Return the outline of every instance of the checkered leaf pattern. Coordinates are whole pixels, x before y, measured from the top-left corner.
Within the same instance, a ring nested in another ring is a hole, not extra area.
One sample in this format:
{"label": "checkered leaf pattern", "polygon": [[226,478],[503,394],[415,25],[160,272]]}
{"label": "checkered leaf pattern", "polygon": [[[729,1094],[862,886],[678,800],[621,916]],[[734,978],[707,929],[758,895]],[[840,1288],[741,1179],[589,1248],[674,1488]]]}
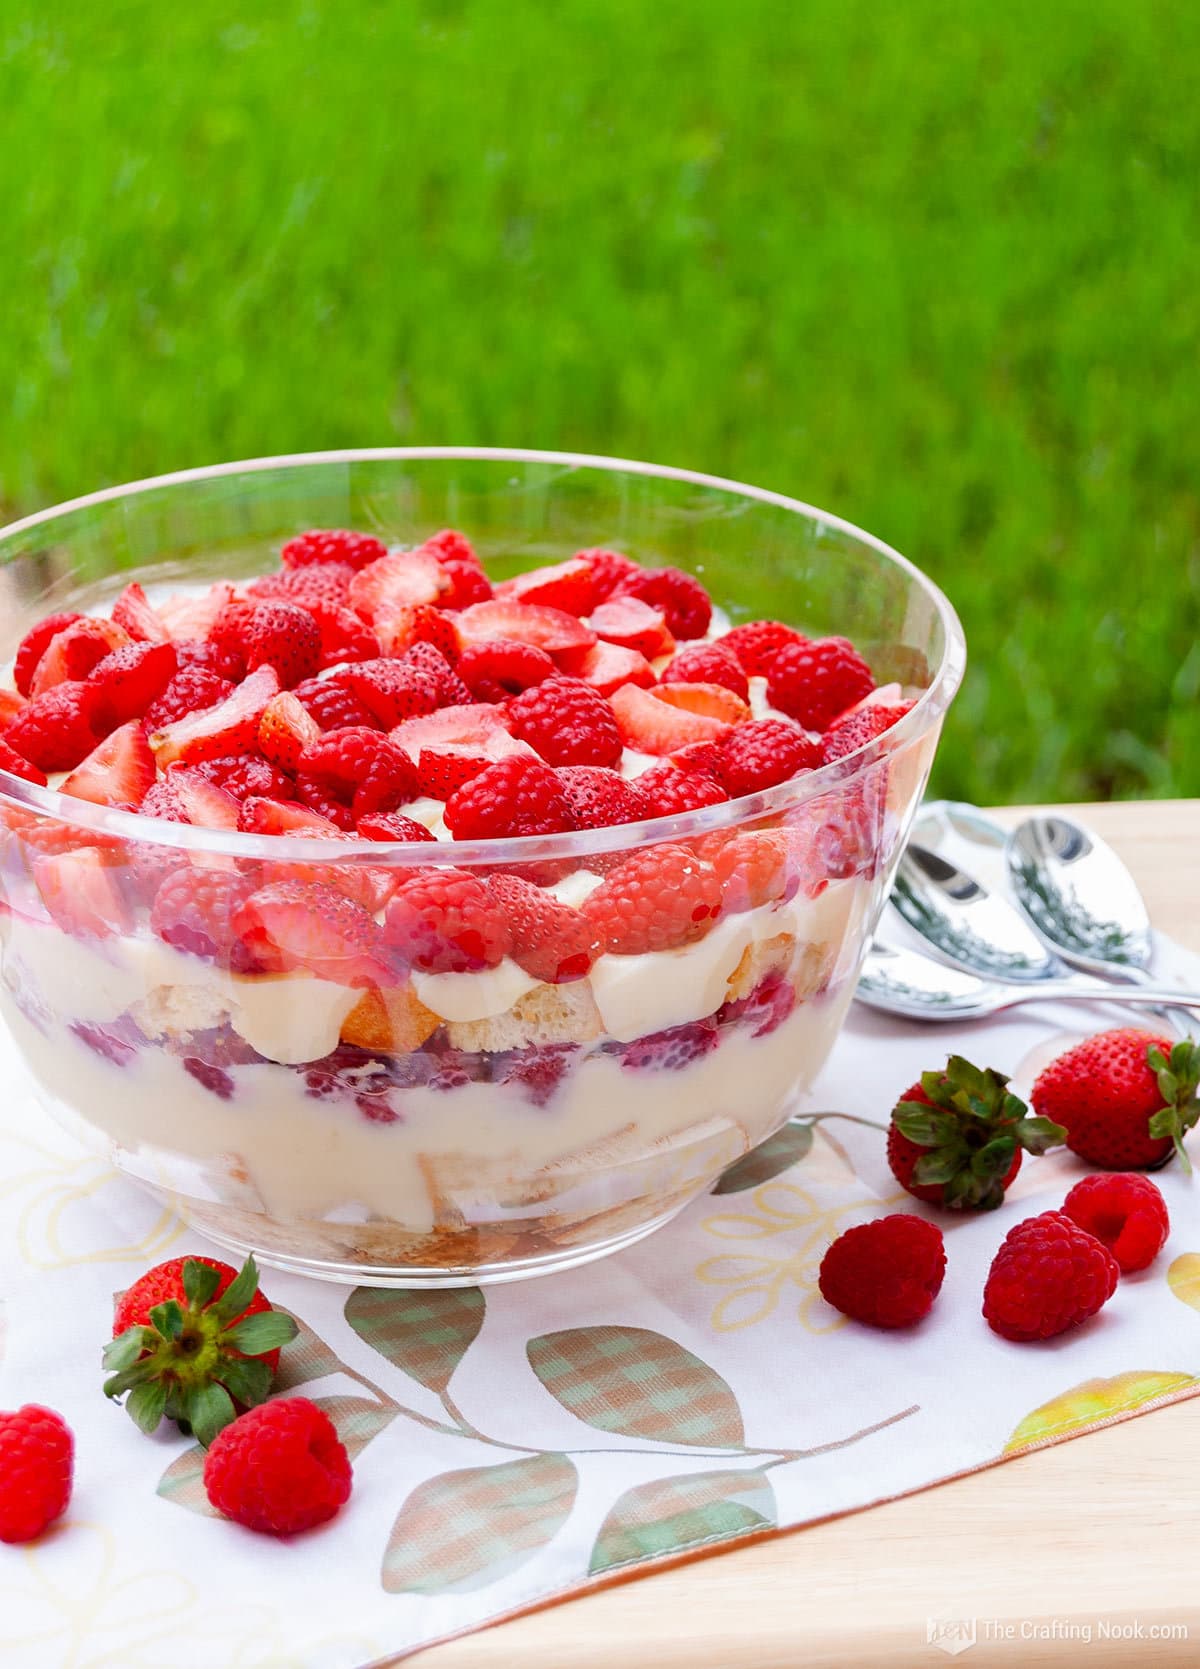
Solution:
{"label": "checkered leaf pattern", "polygon": [[776,1520],[776,1502],[770,1482],[761,1470],[746,1472],[708,1472],[664,1478],[631,1488],[618,1499],[602,1525],[588,1566],[591,1575],[774,1527]]}
{"label": "checkered leaf pattern", "polygon": [[654,1331],[637,1327],[609,1325],[565,1330],[532,1338],[526,1346],[528,1359],[539,1380],[564,1408],[586,1423],[607,1432],[680,1444],[739,1447],[745,1438],[742,1417],[734,1391],[718,1373],[680,1344]]}
{"label": "checkered leaf pattern", "polygon": [[393,1291],[357,1287],[345,1305],[346,1320],[371,1347],[423,1386],[439,1394],[447,1388],[453,1373],[482,1326],[485,1312],[484,1295],[478,1287],[422,1291]]}
{"label": "checkered leaf pattern", "polygon": [[190,1511],[206,1516],[217,1518],[221,1516],[209,1503],[203,1483],[205,1450],[196,1444],[177,1457],[164,1472],[157,1487],[157,1493],[165,1499]]}
{"label": "checkered leaf pattern", "polygon": [[552,1539],[569,1515],[577,1494],[578,1478],[574,1464],[562,1453],[546,1452],[500,1465],[445,1473],[419,1484],[401,1507],[384,1554],[381,1578],[385,1591],[430,1594],[471,1591],[489,1585],[517,1569]]}
{"label": "checkered leaf pattern", "polygon": [[745,1191],[759,1186],[802,1160],[810,1151],[813,1141],[813,1126],[809,1123],[789,1123],[726,1170],[712,1190],[714,1195],[724,1195]]}
{"label": "checkered leaf pattern", "polygon": [[298,1386],[337,1372],[344,1366],[330,1347],[298,1316],[278,1305],[273,1306],[278,1312],[291,1315],[298,1328],[296,1337],[283,1348],[273,1387],[275,1393],[289,1392]]}

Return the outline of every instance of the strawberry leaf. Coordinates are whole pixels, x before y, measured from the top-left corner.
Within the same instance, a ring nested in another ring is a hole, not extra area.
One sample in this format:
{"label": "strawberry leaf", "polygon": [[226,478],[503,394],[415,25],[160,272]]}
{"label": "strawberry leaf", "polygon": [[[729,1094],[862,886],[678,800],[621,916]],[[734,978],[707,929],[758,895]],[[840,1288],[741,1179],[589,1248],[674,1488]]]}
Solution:
{"label": "strawberry leaf", "polygon": [[177,1300],[169,1299],[163,1303],[155,1306],[148,1311],[153,1328],[165,1339],[179,1339],[183,1330],[183,1312]]}
{"label": "strawberry leaf", "polygon": [[102,1353],[102,1367],[113,1373],[118,1373],[133,1366],[141,1354],[146,1342],[145,1335],[148,1330],[140,1326],[131,1326],[104,1346]]}
{"label": "strawberry leaf", "polygon": [[153,1433],[160,1423],[166,1408],[168,1388],[162,1381],[150,1381],[139,1385],[132,1389],[124,1404],[126,1411],[142,1431],[147,1434]]}
{"label": "strawberry leaf", "polygon": [[199,1443],[207,1448],[219,1432],[236,1418],[236,1411],[229,1393],[221,1384],[210,1383],[192,1389],[187,1395],[185,1407],[186,1420]]}
{"label": "strawberry leaf", "polygon": [[197,1309],[205,1307],[212,1299],[220,1280],[220,1271],[211,1265],[195,1259],[187,1259],[183,1265],[182,1278],[185,1295],[190,1306]]}
{"label": "strawberry leaf", "polygon": [[295,1338],[298,1330],[295,1320],[291,1316],[264,1311],[246,1317],[223,1334],[223,1342],[250,1357],[258,1357],[280,1348]]}
{"label": "strawberry leaf", "polygon": [[232,1321],[243,1313],[253,1298],[258,1286],[258,1270],[252,1253],[247,1258],[238,1275],[217,1301],[211,1307],[211,1313],[224,1322]]}
{"label": "strawberry leaf", "polygon": [[271,1388],[271,1373],[268,1363],[254,1357],[244,1358],[230,1357],[223,1360],[215,1370],[216,1376],[235,1400],[245,1408],[253,1407],[266,1400]]}

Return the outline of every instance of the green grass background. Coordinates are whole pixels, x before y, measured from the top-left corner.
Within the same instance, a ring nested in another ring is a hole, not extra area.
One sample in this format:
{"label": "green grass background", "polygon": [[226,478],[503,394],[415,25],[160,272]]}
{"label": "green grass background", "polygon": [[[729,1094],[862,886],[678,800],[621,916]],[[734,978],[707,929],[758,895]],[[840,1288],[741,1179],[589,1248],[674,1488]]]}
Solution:
{"label": "green grass background", "polygon": [[696,0],[657,6],[620,0],[239,0],[172,8],[137,0],[71,8],[0,0],[0,502],[12,513],[125,478],[236,456],[386,442],[527,444],[596,450],[687,465],[774,486],[853,518],[900,546],[947,587],[967,625],[973,665],[944,740],[935,786],[979,801],[1200,792],[1200,102],[1200,7],[1173,0]]}

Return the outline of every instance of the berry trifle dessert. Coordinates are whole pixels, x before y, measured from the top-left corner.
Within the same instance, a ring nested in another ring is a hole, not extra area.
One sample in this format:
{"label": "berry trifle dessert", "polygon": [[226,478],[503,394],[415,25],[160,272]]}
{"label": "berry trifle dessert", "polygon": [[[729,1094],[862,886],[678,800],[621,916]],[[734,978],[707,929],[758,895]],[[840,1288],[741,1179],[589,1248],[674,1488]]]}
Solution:
{"label": "berry trifle dessert", "polygon": [[775,619],[730,624],[693,574],[597,547],[494,583],[464,533],[446,530],[392,549],[369,533],[330,529],[289,538],[269,574],[182,588],[129,582],[106,610],[54,612],[24,633],[0,698],[2,1011],[50,1104],[110,1145],[116,1160],[214,1236],[279,1263],[348,1279],[469,1281],[563,1266],[628,1242],[664,1220],[773,1130],[826,1057],[850,999],[859,956],[929,765],[937,728],[903,725],[922,689],[877,682],[867,658],[844,636],[810,637]]}

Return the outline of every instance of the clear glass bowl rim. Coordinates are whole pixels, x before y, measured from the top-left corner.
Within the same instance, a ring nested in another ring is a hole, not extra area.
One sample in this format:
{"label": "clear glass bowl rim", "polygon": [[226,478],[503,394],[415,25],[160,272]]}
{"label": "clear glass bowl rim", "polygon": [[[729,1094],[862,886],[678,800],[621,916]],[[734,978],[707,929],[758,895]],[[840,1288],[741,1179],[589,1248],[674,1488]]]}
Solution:
{"label": "clear glass bowl rim", "polygon": [[593,830],[495,840],[395,843],[252,834],[199,828],[108,808],[29,783],[0,769],[0,800],[112,839],[253,859],[398,867],[463,866],[569,859],[688,838],[786,812],[865,775],[877,761],[925,735],[944,715],[961,682],[966,664],[966,641],[959,617],[945,594],[916,565],[877,537],[840,517],[780,493],[689,469],[597,455],[522,448],[432,446],[328,450],[229,462],[169,473],[99,490],[34,513],[0,529],[0,566],[5,562],[6,546],[18,537],[88,507],[126,499],[151,490],[237,475],[342,463],[452,461],[543,464],[683,483],[736,495],[785,510],[839,532],[873,549],[909,577],[923,592],[938,613],[944,637],[943,654],[931,682],[908,714],[881,736],[846,759],[819,768],[769,790],[694,812]]}

